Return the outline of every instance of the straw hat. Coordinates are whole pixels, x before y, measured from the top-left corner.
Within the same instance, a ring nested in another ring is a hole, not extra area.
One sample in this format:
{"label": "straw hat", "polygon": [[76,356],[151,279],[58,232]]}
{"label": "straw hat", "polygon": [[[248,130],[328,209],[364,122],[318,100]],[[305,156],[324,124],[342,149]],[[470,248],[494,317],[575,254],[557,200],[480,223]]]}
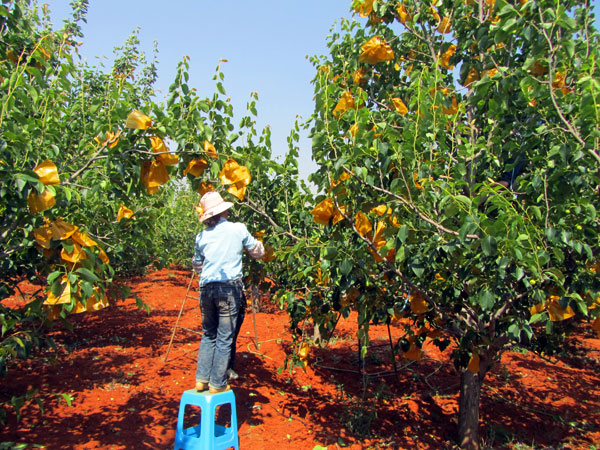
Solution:
{"label": "straw hat", "polygon": [[203,195],[200,201],[200,206],[203,212],[200,218],[199,217],[200,222],[204,222],[208,218],[215,216],[225,211],[233,206],[233,203],[224,201],[221,196],[218,192],[210,191]]}

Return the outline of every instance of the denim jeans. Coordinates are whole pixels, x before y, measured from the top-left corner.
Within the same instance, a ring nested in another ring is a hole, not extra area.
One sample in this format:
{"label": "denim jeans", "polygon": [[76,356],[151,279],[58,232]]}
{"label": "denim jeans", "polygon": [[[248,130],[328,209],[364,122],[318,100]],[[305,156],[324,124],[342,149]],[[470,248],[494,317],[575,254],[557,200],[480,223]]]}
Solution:
{"label": "denim jeans", "polygon": [[202,312],[202,322],[203,334],[198,354],[198,359],[196,375],[196,382],[208,382],[210,387],[217,389],[223,388],[227,383],[227,370],[229,366],[236,335],[239,331],[238,324],[238,318],[243,296],[243,290],[241,280],[237,281],[208,283],[200,288],[200,301]]}
{"label": "denim jeans", "polygon": [[236,353],[236,344],[239,333],[245,317],[246,307],[246,298],[242,290],[242,299],[240,304],[234,337],[232,344],[231,354],[228,366],[229,369],[234,369]]}

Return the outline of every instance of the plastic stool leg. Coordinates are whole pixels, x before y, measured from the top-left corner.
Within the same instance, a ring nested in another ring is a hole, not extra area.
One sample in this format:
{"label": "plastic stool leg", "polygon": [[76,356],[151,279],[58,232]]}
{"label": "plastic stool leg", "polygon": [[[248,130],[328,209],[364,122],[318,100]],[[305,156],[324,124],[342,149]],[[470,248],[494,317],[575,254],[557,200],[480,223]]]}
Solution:
{"label": "plastic stool leg", "polygon": [[[232,390],[216,394],[199,393],[193,389],[184,392],[181,397],[176,431],[175,450],[220,450],[232,447],[239,450],[239,439],[237,425],[237,415],[235,395]],[[201,422],[199,426],[183,429],[185,410],[186,405],[200,406],[201,412]],[[225,427],[215,424],[217,406],[230,404],[231,414],[230,427]]]}

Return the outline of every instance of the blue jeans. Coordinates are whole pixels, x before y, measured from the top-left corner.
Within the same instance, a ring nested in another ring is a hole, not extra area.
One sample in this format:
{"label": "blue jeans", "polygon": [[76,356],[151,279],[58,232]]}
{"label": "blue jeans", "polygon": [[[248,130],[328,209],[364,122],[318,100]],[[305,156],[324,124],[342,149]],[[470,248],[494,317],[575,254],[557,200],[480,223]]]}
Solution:
{"label": "blue jeans", "polygon": [[202,322],[203,334],[198,354],[198,359],[196,375],[196,382],[209,383],[209,387],[217,389],[225,387],[227,383],[227,373],[238,328],[239,313],[243,296],[243,290],[241,280],[237,281],[208,283],[200,288],[200,301],[202,312]]}
{"label": "blue jeans", "polygon": [[242,290],[242,299],[240,304],[234,337],[233,341],[232,346],[231,354],[228,367],[230,369],[234,369],[235,362],[236,356],[236,344],[239,333],[245,317],[246,303],[246,298]]}

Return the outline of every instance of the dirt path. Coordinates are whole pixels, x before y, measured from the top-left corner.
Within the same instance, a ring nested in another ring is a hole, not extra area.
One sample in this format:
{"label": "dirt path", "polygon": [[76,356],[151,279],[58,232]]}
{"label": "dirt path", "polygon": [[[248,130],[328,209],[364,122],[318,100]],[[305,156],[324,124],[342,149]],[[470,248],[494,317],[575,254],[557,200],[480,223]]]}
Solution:
{"label": "dirt path", "polygon": [[[238,343],[240,379],[232,384],[237,400],[240,448],[253,450],[312,449],[319,445],[328,449],[351,448],[454,449],[458,388],[458,378],[447,357],[432,347],[425,347],[426,358],[419,362],[397,360],[398,376],[393,372],[386,326],[371,327],[372,345],[366,364],[367,378],[359,373],[355,334],[356,320],[353,316],[339,324],[330,347],[312,350],[307,369],[281,370],[290,341],[286,315],[269,307],[269,311],[255,314],[258,342],[254,338],[253,314],[247,314]],[[74,332],[54,331],[57,342],[71,353],[48,353],[11,370],[0,386],[0,402],[10,402],[11,397],[37,388],[43,400],[43,412],[33,400],[26,403],[19,423],[11,410],[0,433],[0,440],[43,445],[50,449],[172,449],[180,394],[193,386],[199,336],[179,328],[167,362],[163,361],[188,283],[189,272],[165,269],[131,281],[132,289],[150,306],[150,315],[137,309],[132,298],[119,308],[112,307],[95,313],[75,316]],[[492,448],[514,448],[515,444],[587,450],[600,441],[600,342],[587,326],[569,342],[581,349],[568,360],[548,362],[530,353],[506,353],[502,365],[490,374],[482,394],[481,424],[484,442]],[[197,302],[188,298],[180,326],[198,330],[200,319]],[[400,337],[400,328],[391,327],[394,338]]]}

